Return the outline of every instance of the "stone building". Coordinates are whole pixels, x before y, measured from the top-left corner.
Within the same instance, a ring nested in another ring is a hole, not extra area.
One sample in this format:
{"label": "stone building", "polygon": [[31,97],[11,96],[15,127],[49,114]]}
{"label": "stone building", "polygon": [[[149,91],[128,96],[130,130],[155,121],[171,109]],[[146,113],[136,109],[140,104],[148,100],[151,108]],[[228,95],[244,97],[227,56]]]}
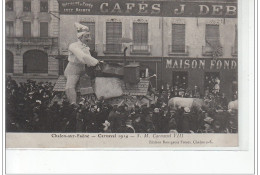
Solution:
{"label": "stone building", "polygon": [[59,28],[58,5],[57,1],[51,0],[6,0],[5,6],[6,10],[5,16],[6,50],[6,74],[11,76],[18,81],[22,81],[28,79],[36,79],[40,81],[56,80],[58,76],[58,60],[55,59],[58,54],[58,44]]}

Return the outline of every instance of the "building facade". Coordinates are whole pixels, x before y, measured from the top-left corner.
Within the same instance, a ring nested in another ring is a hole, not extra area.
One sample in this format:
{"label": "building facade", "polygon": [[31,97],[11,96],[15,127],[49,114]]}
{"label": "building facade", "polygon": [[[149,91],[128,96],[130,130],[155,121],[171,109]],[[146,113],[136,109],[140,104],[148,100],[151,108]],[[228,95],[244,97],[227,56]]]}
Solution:
{"label": "building facade", "polygon": [[51,0],[7,0],[5,4],[6,10],[5,16],[6,22],[5,26],[6,38],[6,74],[11,76],[17,80],[36,79],[46,81],[58,78],[59,70],[58,60],[54,58],[58,55],[58,48],[59,24],[58,9],[58,2]]}
{"label": "building facade", "polygon": [[[96,1],[90,0],[82,0],[74,1],[58,0],[60,12],[60,53],[65,56],[67,55],[67,50],[70,43],[76,41],[76,31],[73,22],[79,22],[90,27],[92,35],[92,40],[90,44],[90,48],[95,51],[95,56],[101,60],[117,62],[122,63],[124,59],[124,51],[126,51],[126,58],[127,62],[138,62],[141,66],[141,77],[143,77],[148,70],[150,76],[156,74],[156,78],[151,79],[152,85],[158,89],[177,86],[178,88],[191,89],[195,86],[198,86],[202,94],[207,90],[212,90],[217,83],[221,92],[225,93],[230,100],[232,95],[237,89],[237,45],[238,41],[237,34],[237,2],[234,0],[209,0],[207,1],[199,0],[195,2],[190,0],[180,1],[155,0],[139,1],[124,1],[114,0],[110,1],[100,0]],[[132,39],[132,43],[123,43],[122,38]]]}

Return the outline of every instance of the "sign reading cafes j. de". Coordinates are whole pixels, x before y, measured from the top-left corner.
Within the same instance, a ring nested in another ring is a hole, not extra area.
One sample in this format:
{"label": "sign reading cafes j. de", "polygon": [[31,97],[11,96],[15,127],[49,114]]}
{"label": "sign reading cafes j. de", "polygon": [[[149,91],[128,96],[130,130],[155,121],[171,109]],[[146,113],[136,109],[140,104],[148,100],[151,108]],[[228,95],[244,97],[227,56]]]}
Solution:
{"label": "sign reading cafes j. de", "polygon": [[147,0],[143,1],[133,0],[72,0],[58,0],[59,6],[60,14],[64,14],[91,15],[105,15],[146,16],[154,16],[177,17],[205,17],[228,18],[237,18],[237,5],[236,1],[232,0],[219,1],[211,2],[193,2],[195,1],[186,2],[171,0],[161,1]]}

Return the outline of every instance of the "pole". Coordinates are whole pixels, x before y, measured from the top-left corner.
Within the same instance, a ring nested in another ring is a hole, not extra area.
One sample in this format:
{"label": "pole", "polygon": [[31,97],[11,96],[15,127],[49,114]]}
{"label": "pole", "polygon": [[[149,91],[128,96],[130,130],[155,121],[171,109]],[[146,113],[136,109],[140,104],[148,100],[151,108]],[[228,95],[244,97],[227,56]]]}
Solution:
{"label": "pole", "polygon": [[161,65],[161,85],[163,85],[163,64],[164,50],[164,19],[165,18],[161,17],[162,22],[161,23],[162,26],[161,31],[162,31],[161,33],[162,39],[161,37],[162,41],[161,39],[162,43],[162,50]]}
{"label": "pole", "polygon": [[125,47],[124,50],[124,66],[126,66],[126,53],[127,47]]}
{"label": "pole", "polygon": [[158,88],[158,66],[157,68],[158,64],[156,61],[156,91]]}

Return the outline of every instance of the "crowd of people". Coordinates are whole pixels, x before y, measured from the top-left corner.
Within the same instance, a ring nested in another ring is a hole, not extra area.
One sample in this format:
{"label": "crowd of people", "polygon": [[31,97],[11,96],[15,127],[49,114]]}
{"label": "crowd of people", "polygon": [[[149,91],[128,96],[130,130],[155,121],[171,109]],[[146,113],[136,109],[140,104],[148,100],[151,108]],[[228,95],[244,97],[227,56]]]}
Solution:
{"label": "crowd of people", "polygon": [[[70,104],[66,98],[64,93],[53,91],[53,84],[46,82],[39,82],[28,80],[22,83],[18,83],[10,77],[7,77],[6,82],[6,130],[9,132],[78,132],[97,133],[101,132],[110,133],[167,133],[171,132],[186,133],[235,133],[238,131],[237,118],[237,110],[227,111],[227,103],[223,95],[208,93],[204,97],[194,91],[193,95],[199,95],[203,98],[207,105],[201,108],[191,107],[184,107],[172,109],[167,105],[168,99],[175,96],[188,97],[186,92],[175,94],[174,89],[170,90],[162,90],[157,93],[158,98],[156,102],[148,107],[146,105],[130,107],[125,104],[119,106],[115,105],[113,106],[104,100],[97,100],[93,103],[89,103],[86,96],[80,96],[81,102],[77,104]],[[60,101],[53,101],[53,97],[59,97]]]}

